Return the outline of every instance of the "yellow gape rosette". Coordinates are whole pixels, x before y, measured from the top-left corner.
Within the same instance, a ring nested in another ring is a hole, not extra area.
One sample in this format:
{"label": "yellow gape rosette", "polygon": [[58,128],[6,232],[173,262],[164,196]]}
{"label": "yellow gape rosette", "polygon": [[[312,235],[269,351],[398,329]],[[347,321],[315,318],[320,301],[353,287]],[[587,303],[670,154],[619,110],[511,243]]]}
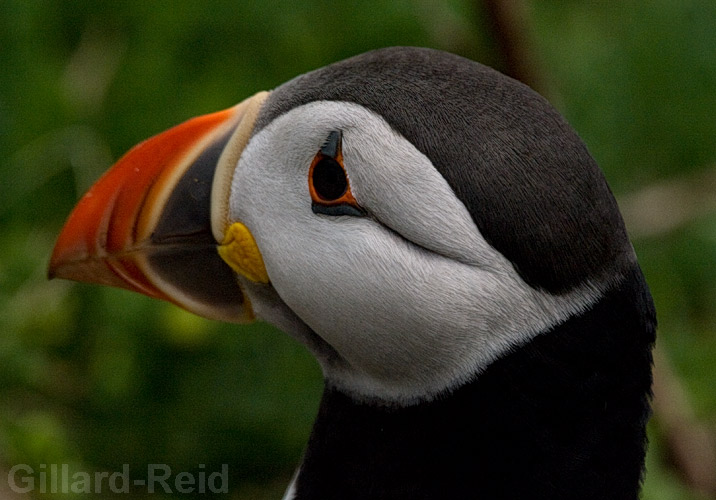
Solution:
{"label": "yellow gape rosette", "polygon": [[222,243],[218,248],[218,252],[221,257],[233,270],[252,281],[262,283],[269,283],[269,278],[262,257],[253,236],[247,227],[243,224],[239,222],[235,222],[228,227],[224,237]]}

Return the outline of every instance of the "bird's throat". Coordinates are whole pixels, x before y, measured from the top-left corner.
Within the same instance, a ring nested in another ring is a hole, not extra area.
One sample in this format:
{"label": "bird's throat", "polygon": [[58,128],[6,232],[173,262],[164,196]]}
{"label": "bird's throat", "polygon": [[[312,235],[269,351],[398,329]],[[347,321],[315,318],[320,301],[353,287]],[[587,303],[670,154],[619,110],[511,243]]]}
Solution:
{"label": "bird's throat", "polygon": [[319,412],[295,486],[297,500],[324,498],[419,499],[458,498],[516,499],[637,499],[642,474],[651,380],[651,347],[654,337],[654,316],[645,317],[639,311],[651,311],[640,271],[635,271],[591,310],[535,338],[531,343],[492,364],[482,375],[445,397],[405,408],[385,407],[357,402],[329,385],[325,390]]}

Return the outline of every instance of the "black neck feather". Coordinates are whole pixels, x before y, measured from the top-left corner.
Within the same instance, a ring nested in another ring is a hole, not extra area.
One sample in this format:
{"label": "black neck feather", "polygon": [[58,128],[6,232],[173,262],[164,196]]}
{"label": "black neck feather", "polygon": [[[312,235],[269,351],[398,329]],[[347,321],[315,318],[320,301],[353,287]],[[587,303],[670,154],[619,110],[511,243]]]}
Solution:
{"label": "black neck feather", "polygon": [[359,403],[329,386],[325,391],[296,486],[298,500],[313,499],[526,499],[637,500],[643,470],[651,381],[651,354],[655,325],[653,306],[641,273],[638,269],[585,314],[573,318],[499,360],[471,382],[440,399],[410,407],[392,408]]}

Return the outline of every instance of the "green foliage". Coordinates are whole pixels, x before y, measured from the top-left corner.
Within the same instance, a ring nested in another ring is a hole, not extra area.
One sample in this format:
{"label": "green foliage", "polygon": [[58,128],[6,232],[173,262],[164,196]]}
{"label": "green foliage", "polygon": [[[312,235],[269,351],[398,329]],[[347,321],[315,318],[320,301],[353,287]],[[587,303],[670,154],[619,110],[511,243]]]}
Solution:
{"label": "green foliage", "polygon": [[[484,13],[466,0],[433,3],[417,0],[350,2],[159,1],[151,2],[3,0],[0,13],[0,195],[0,476],[14,464],[68,464],[71,471],[119,471],[129,463],[134,479],[145,476],[147,463],[168,463],[176,471],[218,470],[221,464],[230,463],[230,485],[237,498],[278,498],[298,461],[322,391],[319,368],[302,347],[265,324],[237,327],[197,319],[171,306],[126,292],[45,280],[46,264],[57,232],[79,195],[123,152],[136,143],[191,116],[225,108],[262,89],[270,89],[300,73],[373,48],[394,45],[424,45],[449,50],[490,64],[499,64]],[[637,0],[629,2],[533,2],[531,12],[538,56],[553,88],[556,102],[588,144],[619,196],[650,183],[714,168],[716,156],[716,9],[712,1]],[[710,213],[669,234],[634,242],[659,309],[660,339],[686,383],[699,418],[716,423],[716,330],[716,214]],[[664,447],[654,431],[644,498],[658,500],[691,498],[669,466]]]}

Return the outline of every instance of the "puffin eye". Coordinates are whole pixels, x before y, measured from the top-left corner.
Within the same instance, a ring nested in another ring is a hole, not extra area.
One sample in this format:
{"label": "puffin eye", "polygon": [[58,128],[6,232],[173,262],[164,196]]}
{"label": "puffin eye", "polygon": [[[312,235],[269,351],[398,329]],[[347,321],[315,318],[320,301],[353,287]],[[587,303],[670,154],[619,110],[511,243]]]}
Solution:
{"label": "puffin eye", "polygon": [[345,172],[339,163],[332,158],[324,157],[317,162],[313,169],[311,180],[315,191],[319,198],[325,201],[333,201],[339,199],[346,193],[348,186],[348,182]]}
{"label": "puffin eye", "polygon": [[328,215],[348,215],[359,216],[366,215],[364,211],[357,203],[351,191],[348,177],[343,165],[342,144],[342,133],[338,131],[332,131],[312,161],[309,171],[309,190],[312,201],[312,209],[314,213]]}

